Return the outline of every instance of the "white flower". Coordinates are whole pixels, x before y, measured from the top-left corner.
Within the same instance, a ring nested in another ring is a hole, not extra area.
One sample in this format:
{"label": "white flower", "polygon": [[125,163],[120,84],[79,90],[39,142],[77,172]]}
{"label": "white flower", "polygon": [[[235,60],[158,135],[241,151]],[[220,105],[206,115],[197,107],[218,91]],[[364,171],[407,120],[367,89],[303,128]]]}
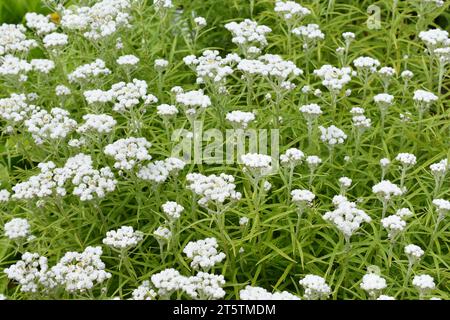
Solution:
{"label": "white flower", "polygon": [[342,187],[346,188],[350,187],[352,183],[352,179],[351,179],[347,177],[341,177],[340,179],[339,177],[339,182]]}
{"label": "white flower", "polygon": [[268,44],[265,35],[271,32],[271,28],[264,25],[258,25],[256,22],[249,19],[246,19],[240,23],[232,22],[225,24],[225,28],[232,33],[232,42],[238,45],[244,55],[247,56],[256,55],[260,53],[260,49],[264,47]]}
{"label": "white flower", "polygon": [[100,115],[92,114],[87,114],[83,116],[84,123],[77,128],[77,133],[97,132],[100,133],[110,133],[114,128],[117,122],[114,118],[109,115],[105,114],[98,114]]}
{"label": "white flower", "polygon": [[380,62],[376,59],[370,57],[362,56],[357,58],[353,61],[354,66],[358,69],[358,70],[371,72],[372,73],[376,71],[378,66],[380,65]]}
{"label": "white flower", "polygon": [[194,17],[194,21],[195,23],[198,28],[202,28],[206,26],[207,24],[207,22],[205,18],[199,16],[195,18]]}
{"label": "white flower", "polygon": [[438,28],[436,29],[430,29],[426,31],[421,31],[418,36],[424,42],[427,47],[429,52],[432,53],[434,49],[441,47],[447,46],[450,44],[449,35],[447,31]]}
{"label": "white flower", "polygon": [[94,247],[89,246],[82,252],[67,252],[59,261],[56,265],[51,268],[52,277],[59,285],[64,286],[66,291],[71,292],[82,292],[86,290],[92,290],[95,284],[99,284],[109,279],[112,275],[104,270],[105,269],[105,265],[100,258],[103,252],[100,246]]}
{"label": "white flower", "polygon": [[428,91],[423,90],[419,89],[419,90],[414,91],[414,94],[413,99],[420,115],[427,111],[432,104],[438,100],[438,97],[434,94]]}
{"label": "white flower", "polygon": [[393,240],[398,234],[404,230],[406,226],[406,222],[399,216],[395,214],[382,219],[381,222],[384,228],[387,229],[389,239]]}
{"label": "white flower", "polygon": [[389,107],[393,105],[394,100],[394,96],[384,93],[380,93],[382,94],[378,94],[373,97],[374,102],[375,102],[382,112],[385,112]]}
{"label": "white flower", "polygon": [[420,260],[420,259],[424,254],[425,253],[419,246],[412,244],[410,244],[405,246],[404,251],[407,256],[409,261],[411,265],[415,263]]}
{"label": "white flower", "polygon": [[358,230],[363,222],[367,223],[371,222],[371,218],[362,210],[356,207],[356,203],[348,201],[347,198],[341,195],[333,197],[333,203],[336,208],[332,211],[327,212],[323,215],[323,219],[332,223],[337,229],[343,233],[346,240],[349,241],[351,236]]}
{"label": "white flower", "polygon": [[381,292],[381,291],[387,287],[386,280],[382,277],[374,273],[368,273],[363,276],[363,278],[360,287],[367,292],[370,296],[374,298],[378,296]]}
{"label": "white flower", "polygon": [[284,18],[288,23],[293,23],[298,22],[306,16],[311,14],[310,10],[293,1],[282,1],[276,0],[274,11]]}
{"label": "white flower", "polygon": [[375,300],[396,300],[394,297],[386,295],[381,295]]}
{"label": "white flower", "polygon": [[176,291],[181,289],[182,284],[186,279],[176,270],[172,268],[167,268],[158,273],[151,275],[151,281],[157,290],[158,295],[164,297],[169,298],[172,293]]}
{"label": "white flower", "polygon": [[413,286],[418,290],[421,296],[428,293],[430,291],[434,289],[435,289],[436,285],[435,286],[434,279],[430,275],[425,274],[421,275],[415,275],[412,281]]}
{"label": "white flower", "polygon": [[66,34],[54,32],[54,33],[47,34],[43,39],[43,43],[45,48],[49,49],[53,49],[62,47],[68,44],[68,37]]}
{"label": "white flower", "polygon": [[329,145],[329,147],[332,147],[338,144],[343,144],[347,137],[347,135],[340,129],[333,125],[329,127],[318,126],[321,132],[321,136],[320,139],[325,143]]}
{"label": "white flower", "polygon": [[10,198],[10,193],[9,191],[5,189],[1,189],[0,192],[0,203],[4,202],[8,202]]}
{"label": "white flower", "polygon": [[326,87],[330,92],[337,93],[341,91],[347,83],[348,84],[351,80],[351,74],[352,72],[350,67],[338,68],[334,67],[330,65],[324,65],[319,69],[314,70],[313,74],[318,77],[322,79],[322,85]]}
{"label": "white flower", "polygon": [[282,165],[286,165],[293,166],[299,165],[304,158],[305,157],[304,153],[300,150],[296,148],[290,148],[286,150],[284,154],[280,155],[280,161]]}
{"label": "white flower", "polygon": [[105,62],[100,59],[96,59],[95,61],[89,64],[82,65],[76,68],[72,73],[68,74],[68,80],[73,83],[74,82],[89,82],[102,75],[107,75],[111,73],[111,72],[106,66]]}
{"label": "white flower", "polygon": [[4,232],[6,236],[7,237],[12,240],[16,240],[25,238],[29,236],[30,232],[30,227],[29,223],[27,219],[17,218],[13,218],[15,219],[12,219],[4,225]]}
{"label": "white flower", "polygon": [[55,94],[58,96],[66,96],[71,94],[71,90],[66,86],[62,85],[57,85],[55,88]]}
{"label": "white flower", "polygon": [[309,104],[301,106],[299,110],[304,116],[307,120],[312,121],[323,113],[319,105],[314,103],[310,104]]}
{"label": "white flower", "polygon": [[244,129],[248,127],[249,123],[255,120],[255,114],[252,112],[244,112],[237,110],[233,111],[226,114],[226,120],[227,120],[232,123],[235,127]]}
{"label": "white flower", "polygon": [[298,204],[303,205],[311,205],[315,197],[315,194],[308,190],[302,189],[295,189],[291,191],[291,193],[292,201]]}
{"label": "white flower", "polygon": [[168,228],[163,226],[159,226],[153,233],[154,236],[158,239],[162,240],[167,241],[172,237],[172,233]]}
{"label": "white flower", "polygon": [[239,224],[242,226],[244,226],[248,224],[249,220],[247,217],[241,217],[239,220]]}
{"label": "white flower", "polygon": [[36,253],[25,252],[19,261],[5,269],[4,270],[8,278],[17,282],[20,284],[20,292],[31,292],[36,293],[40,287],[47,285],[47,279],[49,275],[48,269],[47,258]]}
{"label": "white flower", "polygon": [[151,156],[149,155],[148,150],[151,146],[151,143],[144,138],[140,138],[130,137],[131,138],[120,139],[111,144],[107,145],[104,149],[104,153],[108,156],[113,157],[115,161],[114,166],[116,169],[125,170],[129,170],[133,169],[137,165],[141,165],[144,161],[151,160]]}
{"label": "white flower", "polygon": [[133,55],[122,55],[124,56],[120,56],[116,61],[117,64],[120,65],[133,66],[138,64],[140,60],[139,58]]}
{"label": "white flower", "polygon": [[132,292],[132,300],[155,300],[156,296],[157,296],[156,292],[152,289],[150,285],[150,281],[146,280],[147,281],[143,281],[141,285]]}
{"label": "white flower", "polygon": [[76,128],[77,122],[69,117],[69,112],[60,108],[54,108],[49,112],[43,110],[33,113],[29,119],[24,122],[27,129],[32,135],[36,144],[42,144],[46,140],[50,140],[63,139],[72,131]]}
{"label": "white flower", "polygon": [[154,63],[154,67],[157,71],[161,72],[167,68],[169,64],[169,62],[167,60],[163,59],[155,59]]}
{"label": "white flower", "polygon": [[247,285],[245,288],[240,290],[239,295],[241,300],[302,300],[297,296],[292,294],[286,291],[271,293],[264,288]]}
{"label": "white flower", "polygon": [[30,49],[34,48],[38,45],[35,40],[27,39],[25,34],[26,30],[24,26],[20,24],[17,25],[4,23],[0,25],[0,55],[20,53],[28,53]]}
{"label": "white flower", "polygon": [[403,194],[403,191],[396,185],[392,183],[388,180],[383,180],[377,184],[372,187],[372,192],[376,194],[382,199],[388,201],[393,197],[399,196]]}
{"label": "white flower", "polygon": [[46,74],[47,74],[56,67],[53,61],[52,60],[44,59],[32,59],[30,62],[30,63],[33,68],[33,70]]}
{"label": "white flower", "polygon": [[403,219],[405,219],[413,215],[413,214],[410,209],[406,208],[401,208],[397,210],[395,214],[396,215]]}
{"label": "white flower", "polygon": [[194,276],[188,277],[185,282],[182,283],[181,289],[187,293],[191,298],[203,300],[221,299],[225,296],[226,292],[222,288],[225,284],[225,280],[223,275],[218,275],[205,273],[200,271]]}
{"label": "white flower", "polygon": [[416,163],[416,159],[415,155],[408,153],[400,153],[396,156],[395,160],[399,161],[403,167],[410,167],[415,165]]}
{"label": "white flower", "polygon": [[272,168],[272,158],[271,156],[255,153],[249,153],[241,155],[240,160],[243,165],[246,172],[248,171],[255,178],[259,178],[268,174],[268,173]]}
{"label": "white flower", "polygon": [[324,39],[325,37],[324,33],[322,32],[317,24],[309,24],[305,26],[301,26],[292,30],[292,33],[297,36],[301,38],[304,43],[303,42],[303,46],[306,50],[307,49],[313,46],[319,41]]}
{"label": "white flower", "polygon": [[217,252],[218,244],[216,238],[206,238],[206,239],[195,241],[191,241],[184,247],[183,252],[188,258],[192,260],[190,266],[194,269],[199,269],[208,270],[218,263],[220,263],[227,256],[222,252]]}
{"label": "white flower", "polygon": [[57,26],[53,23],[50,20],[48,16],[44,16],[44,15],[33,12],[29,12],[25,14],[26,26],[32,29],[36,30],[37,35],[42,35],[47,34],[56,30]]}
{"label": "white flower", "polygon": [[299,284],[303,286],[305,291],[304,295],[304,299],[311,300],[325,299],[329,296],[331,292],[331,288],[326,284],[325,279],[321,277],[316,275],[308,274],[303,279],[299,281]]}
{"label": "white flower", "polygon": [[162,205],[162,209],[164,213],[168,216],[168,218],[172,220],[176,220],[180,218],[180,215],[184,210],[183,206],[179,205],[177,202],[171,201],[167,201]]}
{"label": "white flower", "polygon": [[144,180],[149,181],[156,184],[165,182],[167,178],[168,178],[170,173],[167,167],[165,162],[159,160],[141,167],[137,173],[137,177]]}
{"label": "white flower", "polygon": [[143,233],[139,231],[134,231],[133,227],[127,226],[123,226],[116,230],[107,231],[105,239],[103,239],[103,243],[108,246],[115,249],[123,250],[127,250],[138,245],[143,239]]}
{"label": "white flower", "polygon": [[175,105],[162,104],[158,106],[157,107],[157,114],[162,117],[171,117],[176,115],[177,113],[178,115],[178,110]]}

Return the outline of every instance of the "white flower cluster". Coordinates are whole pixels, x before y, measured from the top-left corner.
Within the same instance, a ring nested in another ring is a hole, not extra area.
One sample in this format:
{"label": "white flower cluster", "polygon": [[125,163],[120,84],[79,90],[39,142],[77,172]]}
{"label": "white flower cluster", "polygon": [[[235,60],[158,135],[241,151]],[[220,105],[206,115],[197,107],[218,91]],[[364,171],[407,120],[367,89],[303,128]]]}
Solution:
{"label": "white flower cluster", "polygon": [[47,74],[56,67],[53,61],[48,59],[33,59],[30,61],[31,67],[32,65],[33,70],[46,74]]}
{"label": "white flower cluster", "polygon": [[292,294],[286,291],[271,293],[265,289],[261,287],[247,285],[245,288],[240,290],[239,295],[241,300],[302,300],[297,296]]}
{"label": "white flower cluster", "polygon": [[324,33],[322,32],[317,24],[309,24],[305,26],[301,26],[292,30],[292,33],[300,38],[303,42],[303,48],[306,50],[311,48],[316,45],[319,41],[324,39],[325,37]]}
{"label": "white flower cluster", "polygon": [[157,184],[165,181],[171,175],[176,175],[179,171],[183,169],[185,165],[185,162],[179,159],[175,158],[167,158],[163,161],[159,160],[148,164],[141,167],[137,174],[138,178],[145,180],[150,181]]}
{"label": "white flower cluster", "polygon": [[194,22],[198,28],[202,28],[206,26],[207,24],[207,22],[205,18],[199,16],[194,18]]}
{"label": "white flower cluster", "polygon": [[333,147],[338,144],[343,144],[346,139],[347,139],[347,135],[340,129],[333,125],[332,125],[328,127],[319,126],[321,133],[320,139],[330,147]]}
{"label": "white flower cluster", "polygon": [[293,1],[276,1],[274,11],[284,18],[287,22],[293,24],[301,20],[305,17],[311,14],[310,10]]}
{"label": "white flower cluster", "polygon": [[372,122],[370,118],[368,118],[364,115],[365,111],[363,108],[357,107],[353,107],[350,112],[353,116],[352,117],[352,122],[355,128],[356,128],[361,131],[363,131],[366,129],[370,128]]}
{"label": "white flower cluster", "polygon": [[4,225],[4,232],[6,237],[12,240],[16,240],[23,239],[29,236],[30,234],[30,227],[29,223],[27,219],[19,218],[16,218],[12,219]]}
{"label": "white flower cluster", "polygon": [[175,105],[162,104],[158,106],[157,107],[157,114],[162,117],[169,118],[175,116],[177,113],[178,115],[178,110]]}
{"label": "white flower cluster", "polygon": [[155,291],[151,288],[150,281],[146,280],[147,281],[143,281],[141,285],[134,290],[133,289],[131,301],[132,300],[155,300],[155,299],[157,295]]}
{"label": "white flower cluster", "polygon": [[404,230],[406,226],[406,223],[399,215],[395,214],[382,219],[381,222],[382,226],[388,231],[388,235],[389,239],[393,240],[398,234]]}
{"label": "white flower cluster", "polygon": [[450,201],[443,199],[434,199],[432,202],[433,204],[436,208],[439,215],[438,217],[438,221],[440,222],[450,210]]}
{"label": "white flower cluster", "polygon": [[118,65],[127,66],[133,66],[139,63],[140,59],[134,55],[124,55],[117,58],[116,62]]}
{"label": "white flower cluster", "polygon": [[0,117],[5,120],[13,124],[17,124],[29,118],[32,113],[36,112],[39,108],[33,105],[29,105],[27,102],[27,98],[25,94],[18,94],[12,93],[9,98],[4,98],[0,99]]}
{"label": "white flower cluster", "polygon": [[0,25],[0,56],[10,53],[12,54],[17,53],[27,53],[31,49],[37,46],[37,42],[31,39],[27,39],[25,34],[26,28],[22,25],[7,24],[5,23]]}
{"label": "white flower cluster", "polygon": [[101,247],[93,247],[89,246],[82,252],[67,252],[51,270],[52,277],[57,284],[64,287],[69,292],[83,292],[92,289],[95,285],[103,282],[111,277],[110,273],[105,271],[105,266],[100,257],[103,253]]}
{"label": "white flower cluster", "polygon": [[225,285],[225,280],[223,275],[218,275],[205,273],[200,271],[195,276],[187,277],[185,283],[181,289],[187,293],[191,298],[196,299],[204,300],[219,299],[223,298],[226,294],[222,287]]}
{"label": "white flower cluster", "polygon": [[298,205],[303,206],[310,206],[315,198],[315,194],[308,190],[304,189],[295,189],[291,191],[291,193],[292,201]]}
{"label": "white flower cluster", "polygon": [[387,287],[386,280],[382,277],[374,273],[368,273],[363,276],[363,278],[360,287],[367,292],[370,296],[374,298],[378,296],[381,292],[381,291]]}
{"label": "white flower cluster", "polygon": [[429,107],[435,102],[438,100],[438,97],[434,94],[428,91],[419,89],[419,90],[414,91],[413,99],[420,114],[426,112]]}
{"label": "white flower cluster", "polygon": [[426,31],[421,31],[419,34],[419,38],[424,42],[428,49],[429,53],[433,53],[433,51],[437,48],[448,46],[450,45],[450,41],[448,32],[444,30],[438,28],[436,29],[430,29]]}
{"label": "white flower cluster", "polygon": [[107,114],[87,114],[83,116],[84,123],[77,128],[77,133],[87,133],[92,132],[103,133],[110,133],[113,129],[117,122],[113,117]]}
{"label": "white flower cluster", "polygon": [[10,193],[9,191],[5,189],[1,189],[0,192],[0,203],[4,202],[8,202],[10,198]]}
{"label": "white flower cluster", "polygon": [[120,139],[111,144],[107,145],[104,149],[104,153],[108,156],[113,157],[115,161],[114,168],[127,171],[131,170],[136,166],[142,165],[143,161],[147,161],[152,159],[147,150],[151,147],[151,143],[144,138],[129,137],[129,138]]}
{"label": "white flower cluster", "polygon": [[64,29],[76,31],[81,31],[84,37],[89,40],[98,41],[113,35],[120,30],[129,27],[130,16],[128,12],[131,6],[130,0],[103,0],[98,2],[97,2],[91,7],[72,7],[62,10],[61,25]]}
{"label": "white flower cluster", "polygon": [[187,244],[183,250],[187,257],[192,260],[190,266],[194,269],[199,269],[208,270],[218,263],[220,263],[227,256],[222,252],[217,252],[218,244],[216,238],[206,238],[206,239],[195,241],[191,241]]}
{"label": "white flower cluster", "polygon": [[138,245],[143,239],[144,234],[140,231],[136,231],[130,226],[123,226],[116,230],[107,231],[105,239],[103,239],[103,243],[108,246],[115,249],[122,250],[127,250]]}
{"label": "white flower cluster", "polygon": [[31,133],[36,144],[41,144],[48,140],[64,139],[68,134],[76,128],[77,122],[69,117],[69,113],[67,110],[59,108],[52,108],[50,112],[43,110],[38,111],[32,114],[24,123],[29,133]]}
{"label": "white flower cluster", "polygon": [[68,80],[73,83],[74,82],[89,82],[102,75],[109,75],[111,72],[111,70],[107,68],[105,62],[100,59],[96,59],[94,62],[87,64],[82,65],[76,68],[72,73],[68,74]]}
{"label": "white flower cluster", "polygon": [[434,289],[435,289],[436,286],[434,280],[430,275],[424,274],[422,275],[417,275],[413,277],[412,283],[420,293],[420,295],[423,295]]}
{"label": "white flower cluster", "polygon": [[25,252],[19,261],[3,270],[9,279],[17,281],[20,285],[20,290],[23,292],[31,292],[36,293],[47,281],[49,272],[48,267],[47,258],[36,253]]}
{"label": "white flower cluster", "polygon": [[40,173],[36,175],[30,177],[27,181],[19,183],[12,187],[13,194],[12,197],[14,199],[31,199],[35,197],[41,198],[52,195],[53,190],[56,185],[55,181],[53,179],[53,169],[57,166],[52,162],[50,161],[46,163],[39,163],[38,168],[40,169]]}
{"label": "white flower cluster", "polygon": [[394,184],[388,180],[383,180],[377,184],[372,187],[372,192],[376,194],[378,196],[384,201],[388,201],[393,197],[401,196],[404,192],[395,184]]}
{"label": "white flower cluster", "polygon": [[167,268],[151,276],[151,281],[157,290],[157,294],[162,297],[169,298],[172,293],[182,288],[183,283],[185,283],[185,278],[176,270],[172,268]]}
{"label": "white flower cluster", "polygon": [[67,35],[63,33],[53,32],[54,33],[47,34],[43,39],[43,43],[45,48],[49,49],[53,52],[57,52],[64,46],[68,44],[68,37]]}
{"label": "white flower cluster", "polygon": [[225,28],[232,33],[232,42],[238,45],[245,57],[252,55],[258,55],[261,51],[261,49],[267,45],[266,34],[272,32],[271,28],[264,25],[258,25],[256,22],[249,19],[246,19],[240,23],[232,22],[225,24]]}
{"label": "white flower cluster", "polygon": [[204,94],[202,90],[193,90],[186,92],[181,92],[176,95],[176,102],[180,104],[185,110],[186,115],[189,116],[194,117],[207,107],[211,106],[211,101],[208,96]]}
{"label": "white flower cluster", "polygon": [[325,299],[329,296],[331,292],[331,288],[326,284],[325,279],[321,277],[316,275],[309,274],[299,281],[299,284],[303,286],[305,291],[303,298],[308,300],[312,300]]}
{"label": "white flower cluster", "polygon": [[280,156],[280,163],[283,165],[287,166],[294,167],[300,164],[304,158],[305,157],[304,153],[300,150],[296,148],[289,148],[281,155]]}
{"label": "white flower cluster", "polygon": [[169,219],[170,220],[176,220],[180,218],[180,214],[184,211],[184,207],[180,205],[176,202],[172,201],[167,201],[162,205],[162,209]]}
{"label": "white flower cluster", "polygon": [[159,241],[163,240],[164,241],[168,241],[172,237],[172,233],[168,228],[163,226],[159,226],[156,230],[154,230],[153,234],[158,240]]}
{"label": "white flower cluster", "polygon": [[229,54],[224,58],[220,57],[218,50],[205,50],[201,56],[197,57],[193,55],[190,55],[183,58],[184,63],[196,71],[197,78],[196,82],[199,84],[214,84],[220,91],[224,92],[223,86],[225,85],[226,77],[232,74],[233,72],[231,65],[240,61],[241,60],[237,54]]}
{"label": "white flower cluster", "polygon": [[342,232],[347,241],[349,241],[351,236],[358,230],[363,222],[367,223],[371,222],[371,218],[362,210],[356,207],[356,203],[348,201],[346,197],[342,196],[335,196],[333,199],[333,203],[335,206],[335,210],[326,212],[323,216],[323,219],[333,224],[338,230]]}
{"label": "white flower cluster", "polygon": [[313,121],[323,113],[320,106],[317,104],[314,103],[310,104],[304,105],[299,108],[299,110],[303,115],[308,122],[312,122]]}
{"label": "white flower cluster", "polygon": [[345,85],[351,81],[351,77],[352,71],[350,67],[339,68],[329,65],[323,65],[322,67],[313,71],[314,75],[319,77],[322,81],[322,85],[326,87],[330,92],[338,93],[343,89]]}
{"label": "white flower cluster", "polygon": [[407,168],[415,165],[416,163],[416,156],[412,154],[408,153],[400,153],[396,156],[395,160],[396,160],[400,162],[402,166]]}
{"label": "white flower cluster", "polygon": [[448,160],[446,159],[444,159],[436,163],[431,164],[429,167],[433,175],[436,176],[441,177],[445,176],[449,168]]}
{"label": "white flower cluster", "polygon": [[380,64],[379,60],[370,57],[363,56],[356,58],[353,62],[354,66],[359,70],[363,71],[363,72],[367,71],[372,73],[377,71],[377,67],[381,65]]}
{"label": "white flower cluster", "polygon": [[240,156],[241,163],[244,165],[245,172],[249,172],[253,177],[258,178],[267,175],[272,168],[272,158],[271,156],[255,153],[247,153]]}
{"label": "white flower cluster", "polygon": [[396,215],[403,219],[405,219],[412,216],[413,214],[410,209],[406,208],[401,208],[397,210],[395,214]]}
{"label": "white flower cluster", "polygon": [[32,65],[25,60],[15,57],[11,55],[7,55],[0,58],[0,75],[7,77],[13,77],[21,82],[25,81],[29,78],[25,75],[32,70]]}
{"label": "white flower cluster", "polygon": [[234,127],[239,128],[245,129],[248,127],[249,123],[255,120],[255,114],[252,112],[245,112],[237,110],[236,110],[226,114],[226,120],[227,120],[232,123]]}
{"label": "white flower cluster", "polygon": [[207,176],[197,173],[189,173],[186,177],[186,179],[189,184],[188,189],[192,190],[195,194],[201,197],[198,201],[199,205],[206,206],[211,203],[217,206],[223,205],[225,201],[230,200],[228,201],[240,200],[242,195],[234,189],[237,187],[234,183],[235,180],[233,176],[222,173],[219,175],[211,175]]}
{"label": "white flower cluster", "polygon": [[423,256],[425,252],[418,246],[413,244],[410,244],[405,246],[404,251],[408,258],[410,264],[412,265],[419,261],[422,256]]}
{"label": "white flower cluster", "polygon": [[155,96],[147,93],[148,84],[143,80],[133,79],[132,82],[127,83],[121,82],[113,84],[109,92],[111,94],[111,98],[114,102],[113,110],[117,112],[123,112],[127,110],[131,109],[136,106],[142,101],[146,105],[157,102],[158,100]]}
{"label": "white flower cluster", "polygon": [[381,113],[383,117],[385,113],[386,113],[389,107],[393,105],[394,100],[394,96],[384,93],[380,93],[382,94],[378,94],[373,97],[374,102],[376,103],[379,108]]}
{"label": "white flower cluster", "polygon": [[50,21],[50,18],[41,14],[36,13],[32,12],[29,12],[25,14],[25,16],[26,26],[30,28],[35,30],[37,35],[41,36],[47,34],[56,30],[57,28],[56,24]]}

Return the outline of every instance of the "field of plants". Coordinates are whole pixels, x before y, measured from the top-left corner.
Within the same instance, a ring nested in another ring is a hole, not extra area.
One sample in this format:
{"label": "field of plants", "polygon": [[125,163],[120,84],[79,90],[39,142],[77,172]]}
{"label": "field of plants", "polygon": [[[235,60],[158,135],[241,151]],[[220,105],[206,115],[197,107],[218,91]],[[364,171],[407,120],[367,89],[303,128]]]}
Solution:
{"label": "field of plants", "polygon": [[449,2],[441,0],[379,1],[332,0],[44,0],[40,1],[0,0],[0,300],[53,299],[157,300],[177,299],[306,300],[445,300],[450,298],[450,73]]}

